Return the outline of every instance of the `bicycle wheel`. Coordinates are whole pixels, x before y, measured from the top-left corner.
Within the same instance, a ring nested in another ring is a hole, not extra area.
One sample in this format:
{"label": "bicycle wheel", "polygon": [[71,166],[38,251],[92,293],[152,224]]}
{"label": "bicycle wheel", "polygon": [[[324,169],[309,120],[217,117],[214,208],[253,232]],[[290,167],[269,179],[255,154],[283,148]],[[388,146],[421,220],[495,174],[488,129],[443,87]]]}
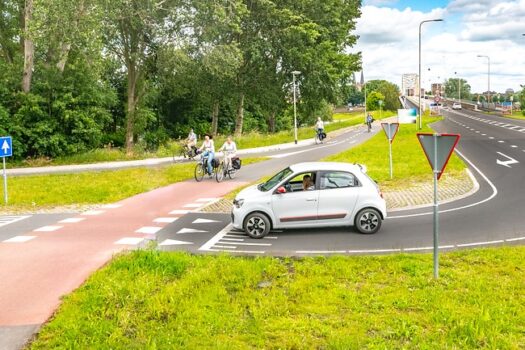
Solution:
{"label": "bicycle wheel", "polygon": [[216,180],[217,182],[221,182],[224,178],[225,173],[224,168],[224,164],[222,161],[216,169],[215,168],[216,175]]}
{"label": "bicycle wheel", "polygon": [[229,178],[232,179],[235,177],[236,171],[236,170],[232,168],[232,169],[229,170],[228,173]]}
{"label": "bicycle wheel", "polygon": [[196,181],[198,182],[202,181],[206,171],[205,170],[202,163],[198,163],[195,168],[194,175]]}
{"label": "bicycle wheel", "polygon": [[314,138],[315,144],[319,144],[321,142],[318,135],[316,134]]}

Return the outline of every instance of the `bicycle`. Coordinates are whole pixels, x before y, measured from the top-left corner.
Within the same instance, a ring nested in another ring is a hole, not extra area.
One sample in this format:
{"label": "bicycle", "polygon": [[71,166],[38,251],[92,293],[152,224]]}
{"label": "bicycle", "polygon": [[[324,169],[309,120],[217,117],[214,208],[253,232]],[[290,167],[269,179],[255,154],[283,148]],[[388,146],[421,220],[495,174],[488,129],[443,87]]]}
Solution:
{"label": "bicycle", "polygon": [[232,160],[231,155],[235,152],[231,152],[225,151],[224,154],[223,158],[220,163],[216,171],[216,182],[221,182],[227,175],[232,180],[235,176],[237,169],[234,168],[232,164]]}
{"label": "bicycle", "polygon": [[187,145],[185,142],[181,142],[180,144],[179,142],[179,149],[174,152],[173,155],[173,160],[175,163],[178,159],[182,158],[182,160],[188,159],[190,160],[194,160],[194,159],[197,155],[196,150],[198,149],[194,146],[191,146],[191,149],[188,149]]}
{"label": "bicycle", "polygon": [[322,129],[317,129],[316,132],[314,139],[315,144],[322,144],[324,139],[326,138],[326,137]]}
{"label": "bicycle", "polygon": [[215,174],[216,176],[217,168],[212,166],[212,173],[209,173],[208,170],[207,164],[208,160],[208,156],[202,156],[201,158],[196,165],[194,172],[194,177],[197,182],[198,182],[202,181],[205,175],[210,175],[208,176],[213,177]]}

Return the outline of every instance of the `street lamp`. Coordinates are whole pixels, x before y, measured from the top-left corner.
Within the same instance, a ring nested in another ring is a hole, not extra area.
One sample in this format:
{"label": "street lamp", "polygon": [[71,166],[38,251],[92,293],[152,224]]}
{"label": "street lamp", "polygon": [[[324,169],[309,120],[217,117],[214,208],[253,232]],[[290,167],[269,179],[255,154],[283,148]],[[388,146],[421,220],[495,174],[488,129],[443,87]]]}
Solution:
{"label": "street lamp", "polygon": [[[491,75],[490,66],[490,57],[486,55],[477,55],[478,58],[487,58],[488,62],[488,95],[487,99],[488,105],[491,101],[490,82],[490,73]],[[489,108],[490,110],[490,105]]]}
{"label": "street lamp", "polygon": [[454,73],[456,76],[458,80],[458,102],[461,102],[461,81],[457,74],[457,72],[454,72]]}
{"label": "street lamp", "polygon": [[421,131],[422,127],[422,123],[421,102],[421,30],[422,26],[424,23],[433,22],[440,22],[444,20],[442,19],[433,19],[431,20],[425,20],[421,22],[420,21],[419,28],[419,90],[418,94],[419,98],[419,105],[418,103],[419,111],[419,128]]}
{"label": "street lamp", "polygon": [[293,93],[294,113],[294,134],[295,144],[299,143],[298,142],[297,137],[297,120],[296,101],[296,76],[301,74],[301,72],[299,71],[292,71],[293,79]]}

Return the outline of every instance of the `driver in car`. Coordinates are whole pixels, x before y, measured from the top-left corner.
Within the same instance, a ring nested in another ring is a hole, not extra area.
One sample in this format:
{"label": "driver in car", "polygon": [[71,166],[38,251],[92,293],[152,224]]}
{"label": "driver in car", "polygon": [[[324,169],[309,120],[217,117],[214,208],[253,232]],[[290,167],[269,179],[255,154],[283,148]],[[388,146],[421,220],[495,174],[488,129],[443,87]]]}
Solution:
{"label": "driver in car", "polygon": [[315,184],[314,184],[310,175],[305,175],[303,178],[303,189],[304,191],[309,190],[314,190],[315,188]]}

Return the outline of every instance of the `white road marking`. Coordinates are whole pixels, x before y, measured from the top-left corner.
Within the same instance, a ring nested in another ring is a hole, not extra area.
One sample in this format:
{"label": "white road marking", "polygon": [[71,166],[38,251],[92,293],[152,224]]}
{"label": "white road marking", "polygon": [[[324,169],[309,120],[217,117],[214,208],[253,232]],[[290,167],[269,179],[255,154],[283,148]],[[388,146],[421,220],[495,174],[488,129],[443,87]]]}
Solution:
{"label": "white road marking", "polygon": [[480,135],[485,136],[487,135],[484,133]]}
{"label": "white road marking", "polygon": [[518,148],[518,146],[516,145],[511,145],[511,148]]}
{"label": "white road marking", "polygon": [[207,219],[198,218],[191,223],[195,224],[208,223],[213,223],[220,222],[220,221],[208,219]]}
{"label": "white road marking", "polygon": [[202,203],[190,203],[192,204],[187,204],[182,207],[189,208],[200,208],[202,205]]}
{"label": "white road marking", "polygon": [[499,140],[498,143],[505,143],[505,141],[503,140]]}
{"label": "white road marking", "polygon": [[431,250],[434,248],[432,247],[415,247],[413,248],[403,248],[403,251],[409,252],[412,251]]}
{"label": "white road marking", "polygon": [[[499,193],[496,187],[484,173],[478,168],[464,155],[460,151],[456,149],[455,152],[469,164],[489,185],[493,192],[490,196],[480,201],[470,204],[458,207],[445,210],[440,210],[439,213],[444,213],[457,211],[469,208],[480,205],[489,201],[495,197]],[[429,215],[433,215],[433,211],[421,213],[416,214],[412,214],[395,216],[391,216],[387,217],[387,220],[392,219],[396,219]]]}
{"label": "white road marking", "polygon": [[183,228],[176,233],[178,234],[197,233],[203,233],[207,232],[207,231],[195,229],[189,228]]}
{"label": "white road marking", "polygon": [[504,243],[504,241],[502,240],[497,240],[493,241],[479,242],[472,243],[458,244],[455,246],[460,247],[467,247],[484,245],[499,244]]}
{"label": "white road marking", "polygon": [[169,214],[174,215],[184,215],[189,213],[191,211],[187,210],[174,210],[169,213]]}
{"label": "white road marking", "polygon": [[153,220],[153,222],[158,223],[172,223],[176,221],[178,219],[175,217],[161,217]]}
{"label": "white road marking", "polygon": [[91,210],[81,213],[81,215],[94,216],[102,214],[106,211],[103,210]]}
{"label": "white road marking", "polygon": [[236,248],[232,247],[226,250],[212,249],[206,249],[206,251],[215,252],[229,252],[227,251],[234,252],[244,254],[265,254],[265,251],[256,251],[238,250],[233,250]]}
{"label": "white road marking", "polygon": [[104,205],[100,208],[109,209],[116,209],[122,207],[122,204],[107,204],[105,205]]}
{"label": "white road marking", "polygon": [[194,243],[192,242],[183,241],[177,240],[167,239],[158,245],[163,246],[181,245],[191,245]]}
{"label": "white road marking", "polygon": [[59,221],[59,223],[77,223],[82,221],[86,219],[84,218],[69,218]]}
{"label": "white road marking", "polygon": [[64,226],[44,226],[34,230],[34,232],[51,232],[56,231],[62,228]]}
{"label": "white road marking", "polygon": [[162,229],[162,227],[150,226],[145,226],[135,231],[136,233],[151,234],[155,234]]}
{"label": "white road marking", "polygon": [[8,225],[31,217],[31,215],[26,215],[28,216],[4,216],[0,217],[0,227]]}
{"label": "white road marking", "polygon": [[3,243],[24,243],[37,237],[35,236],[15,236],[11,238],[3,241]]}
{"label": "white road marking", "polygon": [[219,243],[224,244],[232,244],[236,245],[253,246],[270,246],[273,244],[267,243],[250,243],[232,242],[227,242],[220,240],[223,241]]}
{"label": "white road marking", "polygon": [[213,237],[201,246],[198,250],[203,251],[210,251],[210,249],[224,237],[233,227],[234,226],[230,223],[220,231]]}
{"label": "white road marking", "polygon": [[509,165],[520,163],[517,160],[507,155],[500,152],[496,152],[499,154],[504,157],[508,159],[509,160],[503,161],[497,159],[497,163],[498,165],[502,165],[506,167],[511,168],[511,166]]}
{"label": "white road marking", "polygon": [[115,242],[114,244],[123,245],[137,245],[143,241],[144,241],[144,238],[129,237],[125,237]]}
{"label": "white road marking", "polygon": [[243,242],[244,240],[245,239],[233,238],[229,238],[225,237],[220,240],[222,241],[226,241],[239,242]]}
{"label": "white road marking", "polygon": [[496,138],[494,137],[489,137],[490,140],[491,138],[491,140]]}
{"label": "white road marking", "polygon": [[213,247],[217,248],[226,249],[237,249],[237,247],[233,246],[224,246],[216,245]]}
{"label": "white road marking", "polygon": [[517,237],[515,238],[505,239],[506,242],[513,242],[518,241],[525,240],[525,237]]}

